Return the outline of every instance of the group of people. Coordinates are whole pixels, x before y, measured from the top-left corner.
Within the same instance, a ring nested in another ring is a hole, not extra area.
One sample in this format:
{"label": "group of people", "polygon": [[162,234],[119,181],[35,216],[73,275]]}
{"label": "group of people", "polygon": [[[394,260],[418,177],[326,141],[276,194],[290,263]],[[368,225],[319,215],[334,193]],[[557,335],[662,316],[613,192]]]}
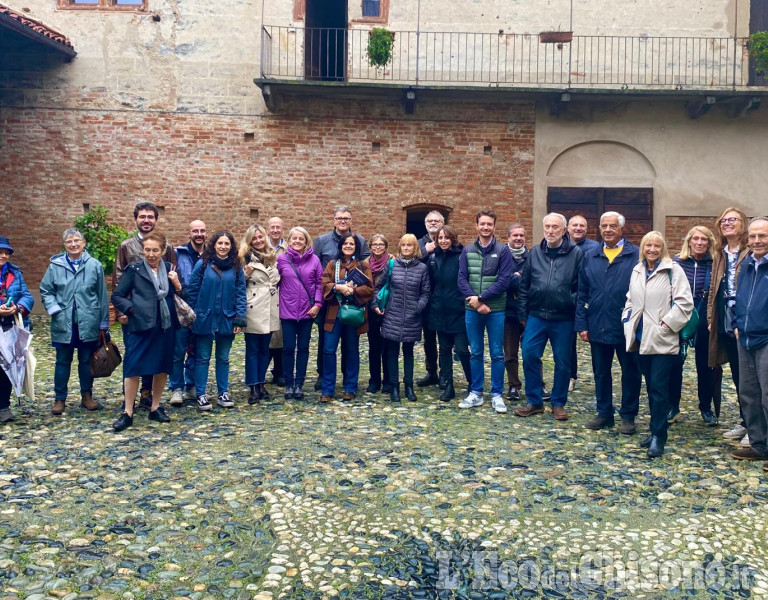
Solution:
{"label": "group of people", "polygon": [[[314,239],[304,227],[292,227],[285,237],[282,218],[271,218],[267,227],[251,225],[238,243],[229,231],[209,235],[202,220],[190,222],[187,243],[174,249],[157,229],[158,209],[144,201],[133,210],[138,231],[120,245],[116,258],[111,299],[124,332],[124,410],[113,426],[118,432],[132,425],[136,396],[155,422],[171,420],[159,401],[168,383],[171,407],[193,401],[201,412],[214,408],[207,391],[210,361],[213,357],[218,407],[231,408],[229,353],[236,334],[245,335],[245,374],[249,405],[269,397],[266,375],[272,361],[273,382],[284,386],[285,399],[304,399],[313,323],[318,324],[317,389],[321,403],[336,397],[337,353],[341,352],[342,398],[351,401],[359,392],[361,335],[367,334],[369,362],[368,393],[386,392],[392,401],[417,400],[416,387],[439,385],[442,402],[457,397],[453,362],[459,362],[468,385],[459,409],[479,408],[485,399],[484,346],[487,336],[490,358],[490,404],[496,413],[507,413],[506,401],[523,398],[518,355],[522,356],[526,400],[513,410],[517,417],[543,414],[546,399],[556,420],[568,420],[567,399],[577,382],[576,337],[590,344],[597,413],[585,426],[596,431],[616,424],[612,390],[613,356],[621,369],[620,433],[635,434],[642,375],[645,379],[650,411],[650,433],[641,443],[651,458],[663,455],[669,425],[679,418],[683,363],[688,347],[695,353],[698,402],[704,424],[718,424],[723,364],[728,361],[738,394],[741,422],[724,435],[742,443],[734,458],[768,461],[768,218],[749,219],[740,209],[729,207],[715,221],[715,232],[700,224],[686,234],[680,254],[671,258],[663,234],[651,230],[636,247],[625,236],[626,220],[619,212],[605,212],[599,219],[601,243],[587,238],[587,219],[552,213],[543,218],[544,240],[530,249],[526,247],[527,232],[519,222],[506,228],[506,242],[496,238],[496,214],[483,210],[476,214],[477,237],[464,247],[438,210],[426,215],[426,236],[403,235],[391,254],[387,237],[377,233],[368,240],[352,231],[352,214],[344,205],[335,209],[333,230]],[[91,411],[102,407],[93,397],[89,361],[100,337],[108,331],[108,298],[102,265],[87,253],[82,232],[70,228],[63,233],[64,252],[53,257],[40,285],[41,300],[51,317],[51,341],[56,350],[53,415],[65,412],[72,361],[77,350],[82,407]],[[13,251],[8,238],[0,238],[0,323],[7,330],[18,311],[27,325],[33,301],[19,268],[8,261]],[[9,381],[0,374],[0,421],[11,421]],[[550,391],[543,381],[542,358],[548,341],[552,349],[555,377]],[[414,382],[414,344],[424,338],[426,376]]]}

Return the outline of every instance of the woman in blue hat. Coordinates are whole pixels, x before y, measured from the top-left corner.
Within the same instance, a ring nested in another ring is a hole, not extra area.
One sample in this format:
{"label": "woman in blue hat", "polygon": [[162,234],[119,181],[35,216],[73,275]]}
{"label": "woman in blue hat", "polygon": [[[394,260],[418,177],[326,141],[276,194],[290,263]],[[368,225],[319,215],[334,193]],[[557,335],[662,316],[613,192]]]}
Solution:
{"label": "woman in blue hat", "polygon": [[[25,328],[30,329],[30,324],[28,316],[34,304],[34,300],[24,280],[21,269],[10,262],[10,257],[14,251],[7,237],[0,237],[0,325],[4,331],[12,327],[14,320],[14,316],[17,312],[21,314]],[[0,368],[0,423],[11,421],[15,418],[10,409],[10,397],[12,385],[4,371]]]}

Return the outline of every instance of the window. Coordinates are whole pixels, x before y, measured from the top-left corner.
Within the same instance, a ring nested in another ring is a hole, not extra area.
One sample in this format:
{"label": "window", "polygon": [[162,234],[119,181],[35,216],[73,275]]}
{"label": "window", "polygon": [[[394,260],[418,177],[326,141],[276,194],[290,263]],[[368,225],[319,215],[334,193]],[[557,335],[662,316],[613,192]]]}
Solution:
{"label": "window", "polygon": [[133,11],[146,11],[148,7],[148,0],[57,0],[57,7],[60,9],[85,10]]}
{"label": "window", "polygon": [[380,11],[380,0],[362,0],[362,17],[377,17],[381,16]]}

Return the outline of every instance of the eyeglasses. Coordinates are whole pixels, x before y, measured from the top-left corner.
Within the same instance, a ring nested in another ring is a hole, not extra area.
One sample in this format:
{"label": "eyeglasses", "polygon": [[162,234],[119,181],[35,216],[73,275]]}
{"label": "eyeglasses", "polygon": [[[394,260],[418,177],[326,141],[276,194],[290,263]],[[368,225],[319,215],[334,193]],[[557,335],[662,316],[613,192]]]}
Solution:
{"label": "eyeglasses", "polygon": [[379,243],[378,242],[370,244],[370,247],[385,247],[387,246],[383,243]]}
{"label": "eyeglasses", "polygon": [[729,218],[724,218],[720,219],[720,224],[734,224],[739,221],[741,221],[741,219],[737,217],[731,217]]}
{"label": "eyeglasses", "polygon": [[351,217],[334,217],[335,222],[336,221],[345,222],[351,221]]}

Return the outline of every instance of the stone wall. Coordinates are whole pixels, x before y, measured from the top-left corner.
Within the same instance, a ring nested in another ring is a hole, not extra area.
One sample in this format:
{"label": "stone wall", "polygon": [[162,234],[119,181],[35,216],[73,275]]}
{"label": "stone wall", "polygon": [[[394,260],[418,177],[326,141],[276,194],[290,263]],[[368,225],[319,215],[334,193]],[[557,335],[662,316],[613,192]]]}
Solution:
{"label": "stone wall", "polygon": [[671,216],[667,215],[665,223],[665,236],[671,256],[679,253],[684,239],[690,229],[695,226],[704,226],[710,229],[717,238],[717,230],[714,226],[714,222],[718,215],[702,216]]}

